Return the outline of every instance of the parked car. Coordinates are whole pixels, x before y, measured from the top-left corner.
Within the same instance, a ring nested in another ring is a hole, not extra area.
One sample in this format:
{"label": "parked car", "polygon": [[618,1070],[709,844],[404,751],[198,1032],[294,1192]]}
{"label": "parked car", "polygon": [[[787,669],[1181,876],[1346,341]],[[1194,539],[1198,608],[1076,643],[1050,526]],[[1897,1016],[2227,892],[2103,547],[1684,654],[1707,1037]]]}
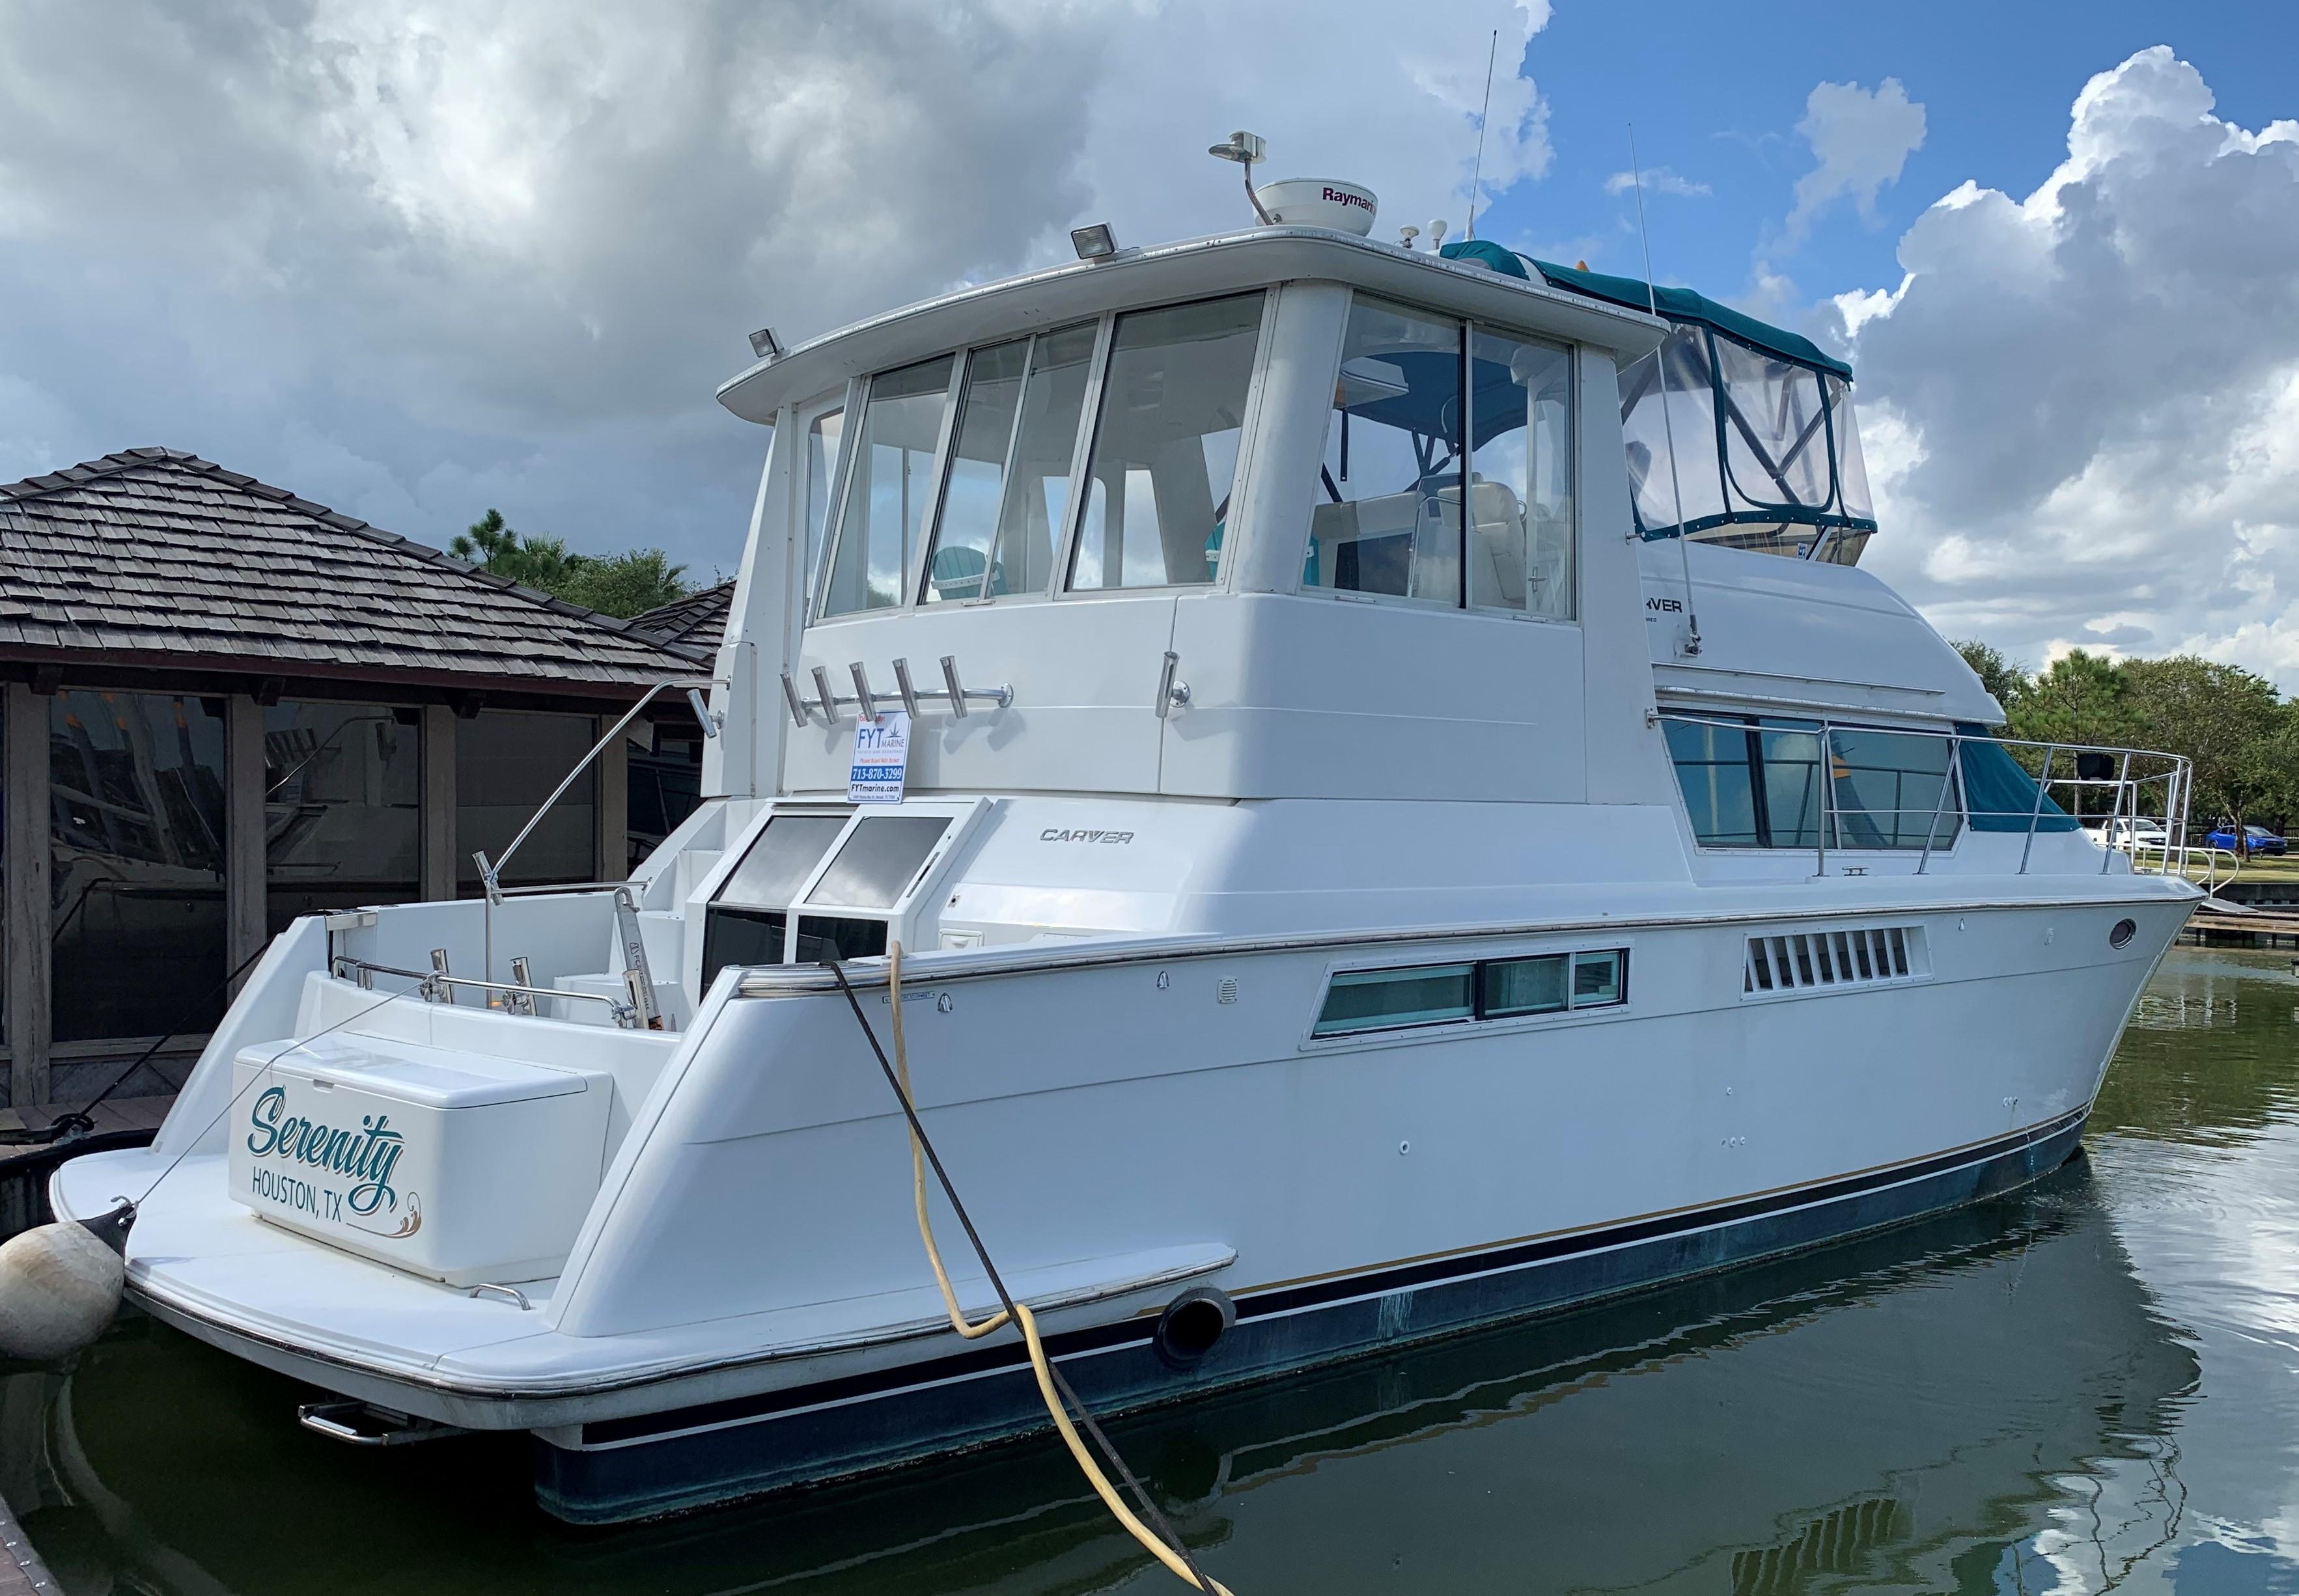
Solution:
{"label": "parked car", "polygon": [[2254,855],[2286,855],[2289,846],[2284,837],[2258,825],[2246,825],[2242,828],[2244,847],[2238,848],[2238,839],[2231,824],[2223,823],[2206,835],[2205,841],[2211,847]]}
{"label": "parked car", "polygon": [[2090,817],[2082,822],[2086,830],[2095,841],[2127,851],[2141,848],[2157,851],[2164,850],[2170,845],[2167,832],[2160,822],[2150,819]]}

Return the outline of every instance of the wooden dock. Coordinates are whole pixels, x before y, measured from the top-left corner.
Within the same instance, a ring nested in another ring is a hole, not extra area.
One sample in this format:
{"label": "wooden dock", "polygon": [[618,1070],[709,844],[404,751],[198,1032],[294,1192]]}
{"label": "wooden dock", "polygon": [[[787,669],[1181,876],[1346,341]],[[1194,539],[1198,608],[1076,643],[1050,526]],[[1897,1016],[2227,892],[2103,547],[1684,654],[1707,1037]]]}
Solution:
{"label": "wooden dock", "polygon": [[2253,909],[2209,901],[2196,907],[2181,935],[2197,942],[2243,939],[2262,947],[2299,946],[2299,906],[2280,906]]}

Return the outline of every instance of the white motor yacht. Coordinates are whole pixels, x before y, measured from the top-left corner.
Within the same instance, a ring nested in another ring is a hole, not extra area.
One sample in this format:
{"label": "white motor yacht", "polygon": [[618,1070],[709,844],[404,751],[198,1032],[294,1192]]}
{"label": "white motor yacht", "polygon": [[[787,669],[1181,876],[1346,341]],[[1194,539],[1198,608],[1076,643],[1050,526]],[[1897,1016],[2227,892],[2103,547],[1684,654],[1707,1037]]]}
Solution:
{"label": "white motor yacht", "polygon": [[[2077,813],[2185,834],[2187,767],[2164,755],[2000,742],[2001,707],[1913,608],[1856,563],[1874,532],[1845,367],[1804,340],[1703,299],[1467,244],[1436,252],[1372,240],[1370,197],[1234,233],[1092,258],[940,297],[762,357],[718,392],[767,455],[724,645],[695,698],[710,730],[702,804],[627,881],[304,917],[276,940],[218,1028],[154,1145],[63,1163],[50,1195],[66,1219],[139,1202],[126,1254],[129,1298],[170,1326],[327,1392],[303,1422],[351,1442],[527,1430],[541,1504],[577,1522],[646,1517],[915,1459],[1047,1423],[1019,1338],[954,1333],[917,1233],[908,1121],[883,1063],[899,992],[916,1108],[1004,1287],[1034,1311],[1055,1368],[1094,1410],[1119,1411],[1718,1269],[1975,1201],[2037,1178],[2071,1154],[2140,988],[2196,901],[2178,853],[2102,847]],[[981,1315],[1000,1287],[953,1253],[957,1299]]]}

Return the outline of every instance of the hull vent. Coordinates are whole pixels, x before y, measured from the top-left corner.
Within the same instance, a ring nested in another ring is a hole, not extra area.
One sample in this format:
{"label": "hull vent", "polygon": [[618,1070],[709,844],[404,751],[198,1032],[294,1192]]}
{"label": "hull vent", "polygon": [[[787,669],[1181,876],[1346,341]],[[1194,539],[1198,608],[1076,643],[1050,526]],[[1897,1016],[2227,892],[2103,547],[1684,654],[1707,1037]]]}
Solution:
{"label": "hull vent", "polygon": [[1852,927],[1749,936],[1744,964],[1744,996],[1872,987],[1919,980],[1930,974],[1922,926]]}

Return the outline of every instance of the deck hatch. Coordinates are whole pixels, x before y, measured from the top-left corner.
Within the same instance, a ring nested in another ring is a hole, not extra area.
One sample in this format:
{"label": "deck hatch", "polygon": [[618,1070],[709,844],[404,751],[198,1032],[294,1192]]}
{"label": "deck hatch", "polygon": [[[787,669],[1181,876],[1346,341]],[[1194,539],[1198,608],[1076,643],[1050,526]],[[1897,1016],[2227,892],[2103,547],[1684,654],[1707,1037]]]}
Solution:
{"label": "deck hatch", "polygon": [[1744,997],[1902,983],[1928,977],[1930,972],[1922,926],[1835,927],[1783,933],[1751,934],[1747,940],[1744,965]]}

